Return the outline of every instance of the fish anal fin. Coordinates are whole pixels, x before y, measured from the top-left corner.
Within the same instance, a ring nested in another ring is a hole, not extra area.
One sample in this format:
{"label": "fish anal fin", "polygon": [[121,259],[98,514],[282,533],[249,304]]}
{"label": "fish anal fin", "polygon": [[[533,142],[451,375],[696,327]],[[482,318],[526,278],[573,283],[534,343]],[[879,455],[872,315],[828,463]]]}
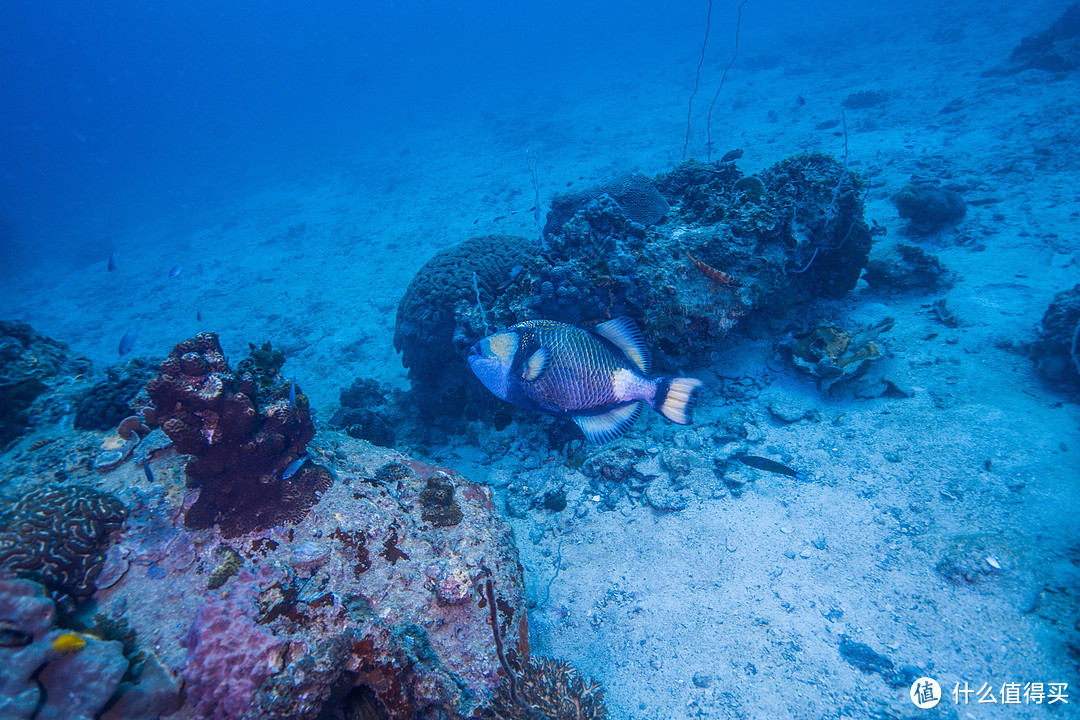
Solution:
{"label": "fish anal fin", "polygon": [[522,367],[522,379],[526,382],[533,382],[543,375],[549,366],[551,361],[551,352],[545,347],[541,346],[526,359]]}
{"label": "fish anal fin", "polygon": [[617,406],[601,414],[574,416],[573,420],[583,432],[590,443],[597,445],[609,442],[623,435],[632,425],[640,413],[642,405],[641,400]]}
{"label": "fish anal fin", "polygon": [[647,375],[651,372],[651,354],[637,325],[631,317],[623,316],[601,323],[594,328],[597,333],[618,347],[642,374]]}

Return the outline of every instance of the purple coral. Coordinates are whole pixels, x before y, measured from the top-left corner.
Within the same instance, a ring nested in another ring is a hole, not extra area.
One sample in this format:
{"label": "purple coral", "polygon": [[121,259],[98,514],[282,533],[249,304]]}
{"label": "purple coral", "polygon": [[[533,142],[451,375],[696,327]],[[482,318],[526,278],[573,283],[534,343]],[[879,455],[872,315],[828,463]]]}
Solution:
{"label": "purple coral", "polygon": [[186,637],[181,644],[187,648],[187,657],[183,672],[188,703],[200,717],[210,720],[229,720],[242,717],[250,708],[256,693],[265,680],[280,670],[285,643],[253,620],[254,607],[249,597],[233,596],[211,602],[200,609]]}
{"label": "purple coral", "polygon": [[315,431],[306,397],[299,393],[290,401],[290,385],[276,374],[280,364],[262,371],[259,358],[272,352],[253,348],[252,360],[241,364],[241,372],[233,371],[225,359],[215,333],[204,333],[178,344],[162,364],[159,375],[148,383],[147,392],[156,407],[146,410],[147,421],[159,423],[179,451],[193,456],[186,469],[190,484],[200,489],[200,497],[185,516],[188,526],[202,528],[218,523],[225,536],[234,536],[286,522],[298,522],[333,481],[325,468],[313,464],[286,478],[283,470],[303,454]]}

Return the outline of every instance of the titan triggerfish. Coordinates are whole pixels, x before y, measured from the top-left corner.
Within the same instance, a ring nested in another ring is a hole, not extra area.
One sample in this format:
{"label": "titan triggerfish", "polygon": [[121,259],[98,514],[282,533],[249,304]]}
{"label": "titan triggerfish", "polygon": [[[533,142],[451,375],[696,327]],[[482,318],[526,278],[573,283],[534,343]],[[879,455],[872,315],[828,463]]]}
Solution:
{"label": "titan triggerfish", "polygon": [[686,425],[691,423],[696,390],[702,385],[701,380],[678,377],[649,378],[651,358],[637,325],[629,317],[620,317],[601,324],[591,331],[551,320],[529,320],[489,336],[475,344],[468,359],[472,371],[491,392],[514,405],[572,419],[592,443],[601,444],[615,439],[628,430],[646,403],[670,421]]}

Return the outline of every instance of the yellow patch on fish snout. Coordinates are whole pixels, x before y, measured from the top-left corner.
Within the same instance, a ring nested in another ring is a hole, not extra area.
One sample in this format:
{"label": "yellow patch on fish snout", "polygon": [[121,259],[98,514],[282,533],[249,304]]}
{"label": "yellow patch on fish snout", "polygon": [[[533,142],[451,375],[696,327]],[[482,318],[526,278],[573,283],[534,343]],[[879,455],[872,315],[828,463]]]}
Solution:
{"label": "yellow patch on fish snout", "polygon": [[614,396],[619,400],[630,399],[629,393],[634,384],[636,377],[634,373],[627,369],[619,369],[612,375],[612,388]]}

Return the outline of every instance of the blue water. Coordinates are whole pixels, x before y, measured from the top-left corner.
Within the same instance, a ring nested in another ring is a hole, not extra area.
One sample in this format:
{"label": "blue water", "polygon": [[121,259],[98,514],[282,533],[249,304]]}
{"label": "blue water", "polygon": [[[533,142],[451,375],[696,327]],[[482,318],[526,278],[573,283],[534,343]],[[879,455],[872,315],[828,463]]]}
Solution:
{"label": "blue water", "polygon": [[[58,245],[63,254],[77,250],[69,245],[97,245],[135,217],[183,216],[191,205],[338,162],[378,142],[388,128],[403,132],[452,119],[529,110],[541,115],[568,89],[590,94],[613,80],[633,82],[635,75],[655,64],[685,64],[688,76],[699,53],[709,4],[702,2],[572,2],[516,3],[494,2],[314,2],[156,3],[112,1],[83,5],[70,2],[51,4],[10,0],[0,7],[0,212],[10,264],[13,250]],[[756,40],[794,33],[805,39],[858,11],[872,17],[873,10],[856,3],[751,2],[744,8],[743,49],[753,51]],[[714,3],[708,59],[715,66],[732,53],[737,3]],[[707,72],[701,102],[719,79]]]}
{"label": "blue water", "polygon": [[[945,263],[956,284],[907,293],[859,286],[843,298],[817,301],[715,341],[708,366],[679,369],[704,379],[708,392],[690,429],[641,418],[626,443],[638,449],[634,472],[666,477],[660,448],[692,449],[699,471],[686,508],[669,512],[638,498],[609,512],[584,474],[526,417],[504,427],[470,417],[470,435],[423,440],[426,458],[494,487],[500,509],[510,483],[570,492],[571,511],[550,517],[533,508],[512,519],[528,585],[551,602],[529,614],[537,652],[565,657],[608,684],[614,718],[858,716],[907,705],[906,695],[838,654],[845,633],[893,659],[952,681],[1073,681],[1072,703],[1059,717],[1076,717],[1077,567],[1075,392],[1040,377],[1026,354],[1052,296],[1078,281],[1076,161],[1079,72],[984,77],[1026,35],[1044,30],[1069,3],[777,1],[685,0],[374,2],[41,2],[2,0],[0,9],[0,319],[21,319],[94,360],[95,372],[134,357],[163,357],[182,339],[212,329],[234,363],[265,339],[287,352],[286,372],[310,401],[323,430],[341,391],[359,377],[408,387],[393,341],[395,309],[414,274],[436,251],[478,234],[536,235],[532,204],[634,171],[655,175],[681,161],[690,99],[709,21],[700,81],[690,114],[689,157],[746,149],[738,168],[749,175],[804,150],[831,153],[868,180],[865,220],[875,226],[875,251],[910,242]],[[877,362],[901,395],[827,396],[778,352],[782,343],[825,323],[854,332],[887,316],[897,318]],[[910,237],[890,198],[916,175],[955,185],[972,201],[964,220],[930,235]],[[957,586],[940,577],[941,559],[1001,570],[1008,582]],[[745,453],[784,460],[800,477],[732,470],[735,444]],[[888,94],[881,107],[841,110],[844,99],[861,90]],[[63,399],[38,434],[72,432]],[[697,271],[680,258],[671,261],[673,285]],[[959,321],[948,325],[932,307],[945,299]],[[992,717],[1043,717],[1040,706]],[[121,359],[117,345],[130,333],[135,347]],[[535,188],[527,159],[538,158]]]}

